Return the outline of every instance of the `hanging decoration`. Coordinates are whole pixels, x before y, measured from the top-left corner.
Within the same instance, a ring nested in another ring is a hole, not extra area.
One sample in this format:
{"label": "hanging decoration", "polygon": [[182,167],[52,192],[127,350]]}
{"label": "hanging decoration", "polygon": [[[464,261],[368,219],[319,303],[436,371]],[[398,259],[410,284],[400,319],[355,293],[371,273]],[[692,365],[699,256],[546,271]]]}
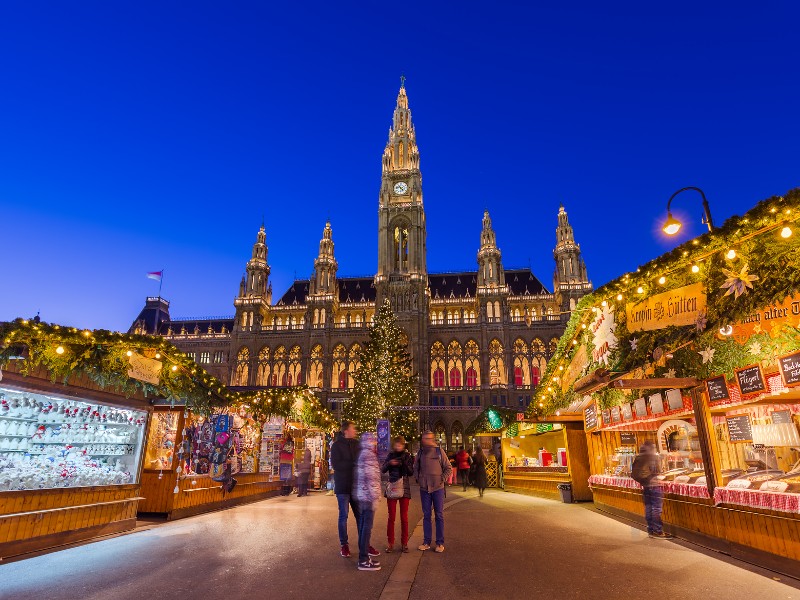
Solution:
{"label": "hanging decoration", "polygon": [[709,347],[705,349],[698,352],[702,358],[703,364],[711,363],[713,360],[714,354],[716,350],[713,348]]}
{"label": "hanging decoration", "polygon": [[759,279],[759,277],[748,273],[748,266],[746,263],[738,273],[725,269],[721,269],[727,277],[724,283],[720,286],[720,289],[727,289],[725,296],[733,294],[735,300],[741,296],[748,293],[748,289],[753,289],[753,282]]}
{"label": "hanging decoration", "polygon": [[590,325],[590,330],[592,334],[592,341],[594,348],[592,354],[593,362],[608,366],[611,353],[617,348],[618,340],[615,334],[616,326],[614,310],[610,305],[597,308],[597,315]]}

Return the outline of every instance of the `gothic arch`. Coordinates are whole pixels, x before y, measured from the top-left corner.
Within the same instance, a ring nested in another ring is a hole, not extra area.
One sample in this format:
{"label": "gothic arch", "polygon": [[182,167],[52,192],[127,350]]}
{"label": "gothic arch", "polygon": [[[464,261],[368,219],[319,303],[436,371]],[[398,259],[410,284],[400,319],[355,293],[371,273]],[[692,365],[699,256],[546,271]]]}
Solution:
{"label": "gothic arch", "polygon": [[507,381],[506,369],[503,344],[496,338],[489,343],[489,369],[490,385],[495,386],[499,386],[506,385]]}
{"label": "gothic arch", "polygon": [[322,345],[318,344],[311,349],[311,356],[308,379],[307,384],[312,387],[323,388],[324,386],[324,376],[323,353]]}
{"label": "gothic arch", "polygon": [[475,340],[469,339],[465,345],[465,384],[468,389],[477,389],[480,385],[480,353],[478,344]]}
{"label": "gothic arch", "polygon": [[431,367],[431,384],[434,389],[443,389],[445,386],[445,364],[446,354],[444,346],[440,341],[435,341],[431,347],[430,353]]}
{"label": "gothic arch", "polygon": [[264,346],[259,352],[258,357],[258,363],[256,377],[256,385],[265,387],[269,385],[270,365],[270,349],[268,346]]}
{"label": "gothic arch", "polygon": [[450,437],[452,443],[450,448],[454,449],[463,446],[465,441],[464,436],[464,428],[461,422],[457,420],[452,423]]}
{"label": "gothic arch", "polygon": [[234,374],[234,385],[239,386],[247,386],[249,383],[250,361],[250,349],[246,346],[242,346],[237,353],[237,361]]}

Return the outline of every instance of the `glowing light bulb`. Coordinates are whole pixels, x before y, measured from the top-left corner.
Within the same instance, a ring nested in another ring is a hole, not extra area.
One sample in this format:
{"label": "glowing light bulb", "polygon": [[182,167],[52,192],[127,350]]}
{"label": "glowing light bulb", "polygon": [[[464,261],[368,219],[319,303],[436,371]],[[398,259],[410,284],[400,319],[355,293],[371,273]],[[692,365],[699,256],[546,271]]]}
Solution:
{"label": "glowing light bulb", "polygon": [[608,301],[604,300],[601,303],[602,308],[607,306],[607,302]]}
{"label": "glowing light bulb", "polygon": [[694,264],[696,265],[692,265],[691,269],[692,273],[698,273],[700,269],[698,265]]}
{"label": "glowing light bulb", "polygon": [[733,249],[729,249],[725,255],[727,259],[731,260],[735,258],[736,258],[736,251]]}
{"label": "glowing light bulb", "polygon": [[644,293],[644,290],[642,286],[639,286],[637,289],[637,293],[640,294]]}
{"label": "glowing light bulb", "polygon": [[126,353],[127,356],[130,357],[131,357],[133,353],[131,352],[133,351],[128,350]]}
{"label": "glowing light bulb", "polygon": [[616,298],[618,300],[616,301],[621,301],[623,299],[623,295],[622,294],[618,294]]}
{"label": "glowing light bulb", "polygon": [[666,278],[663,276],[661,276],[658,281],[659,284],[664,285],[666,282]]}
{"label": "glowing light bulb", "polygon": [[155,356],[156,359],[160,359],[161,357],[160,353],[156,353]]}
{"label": "glowing light bulb", "polygon": [[782,228],[781,233],[780,232],[781,237],[785,239],[790,237],[792,235],[792,231],[790,227],[786,227]]}
{"label": "glowing light bulb", "polygon": [[173,365],[171,368],[172,371],[174,372],[178,370],[178,369],[177,365]]}
{"label": "glowing light bulb", "polygon": [[55,351],[56,353],[60,355],[64,353],[65,351],[63,347],[62,346],[58,346]]}

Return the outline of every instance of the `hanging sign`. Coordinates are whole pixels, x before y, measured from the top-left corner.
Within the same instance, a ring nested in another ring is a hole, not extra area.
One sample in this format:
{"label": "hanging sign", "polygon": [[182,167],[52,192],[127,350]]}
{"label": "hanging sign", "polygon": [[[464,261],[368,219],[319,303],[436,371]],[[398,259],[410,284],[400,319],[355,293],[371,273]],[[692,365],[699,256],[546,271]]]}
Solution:
{"label": "hanging sign", "polygon": [[636,446],[636,434],[633,432],[621,432],[620,434],[621,446]]}
{"label": "hanging sign", "polygon": [[390,430],[390,424],[389,420],[383,419],[379,419],[377,422],[377,447],[378,461],[382,465],[391,449]]}
{"label": "hanging sign", "polygon": [[757,364],[746,367],[742,369],[736,370],[737,381],[742,395],[747,395],[756,393],[766,391],[766,387],[762,371],[760,365]]}
{"label": "hanging sign", "polygon": [[629,332],[658,330],[669,326],[678,326],[695,325],[701,315],[706,309],[706,297],[702,283],[697,283],[658,294],[636,303],[630,303],[626,304],[627,326]]}
{"label": "hanging sign", "polygon": [[601,414],[602,418],[602,425],[605,426],[611,424],[611,410],[609,409],[604,409]]}
{"label": "hanging sign", "polygon": [[612,351],[617,348],[618,340],[615,334],[616,326],[614,311],[611,306],[606,306],[599,309],[596,316],[590,325],[590,330],[592,337],[592,359],[594,363],[601,364],[608,366],[610,357]]}
{"label": "hanging sign", "polygon": [[647,416],[647,407],[645,398],[641,397],[634,401],[634,405],[636,416],[640,418]]}
{"label": "hanging sign", "polygon": [[781,303],[764,307],[748,316],[740,322],[733,325],[733,331],[730,337],[742,345],[746,344],[754,334],[765,333],[775,338],[784,325],[795,325],[800,314],[800,295],[792,297],[788,297]]}
{"label": "hanging sign", "polygon": [[663,397],[660,392],[655,394],[651,395],[648,399],[650,406],[651,411],[653,415],[661,414],[665,412],[664,406]]}
{"label": "hanging sign", "polygon": [[137,353],[133,353],[128,358],[129,365],[128,370],[128,377],[154,385],[160,384],[160,374],[162,366],[162,361],[147,358]]}
{"label": "hanging sign", "polygon": [[666,392],[668,405],[670,410],[678,410],[684,407],[682,395],[680,389],[671,389]]}
{"label": "hanging sign", "polygon": [[585,431],[589,431],[594,429],[598,426],[597,419],[597,407],[596,403],[590,403],[584,410]]}
{"label": "hanging sign", "polygon": [[705,381],[708,393],[708,399],[710,403],[726,400],[730,400],[729,392],[725,375],[721,375]]}
{"label": "hanging sign", "polygon": [[730,442],[751,442],[753,437],[750,419],[748,415],[739,415],[741,416],[726,417],[726,421],[728,429]]}
{"label": "hanging sign", "polygon": [[788,386],[795,386],[800,385],[800,352],[796,352],[792,354],[782,357],[778,359],[780,370],[784,383]]}
{"label": "hanging sign", "polygon": [[622,405],[622,414],[623,420],[628,421],[632,420],[633,416],[632,407],[630,403],[626,403]]}
{"label": "hanging sign", "polygon": [[585,344],[580,344],[577,349],[561,377],[561,384],[562,390],[566,392],[573,383],[578,379],[580,375],[589,364],[589,359]]}
{"label": "hanging sign", "polygon": [[616,406],[611,409],[611,420],[614,424],[621,421],[621,414],[620,407]]}

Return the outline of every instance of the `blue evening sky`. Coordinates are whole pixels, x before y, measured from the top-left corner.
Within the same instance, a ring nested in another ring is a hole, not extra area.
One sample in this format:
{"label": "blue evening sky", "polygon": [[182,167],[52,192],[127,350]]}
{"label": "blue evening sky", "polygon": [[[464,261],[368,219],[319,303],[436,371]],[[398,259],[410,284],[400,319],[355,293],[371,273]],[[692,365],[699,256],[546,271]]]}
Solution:
{"label": "blue evening sky", "polygon": [[[490,208],[506,267],[530,265],[548,288],[552,285],[554,231],[559,202],[566,204],[594,284],[601,284],[674,246],[658,232],[670,193],[689,184],[705,189],[716,221],[742,213],[760,199],[800,185],[800,47],[795,36],[800,13],[797,2],[545,3],[523,2],[141,2],[8,0],[0,5],[0,265],[0,320],[41,313],[44,320],[81,326],[126,329],[156,286],[144,273],[165,268],[164,291],[174,316],[232,315],[232,301],[263,215],[266,223],[274,292],[278,297],[294,277],[309,277],[326,217],[331,219],[340,275],[372,275],[376,268],[379,167],[401,74],[405,72],[421,153],[427,219],[429,271],[474,269],[483,209]],[[675,207],[692,222],[686,234],[701,234],[699,197],[685,193]]]}

